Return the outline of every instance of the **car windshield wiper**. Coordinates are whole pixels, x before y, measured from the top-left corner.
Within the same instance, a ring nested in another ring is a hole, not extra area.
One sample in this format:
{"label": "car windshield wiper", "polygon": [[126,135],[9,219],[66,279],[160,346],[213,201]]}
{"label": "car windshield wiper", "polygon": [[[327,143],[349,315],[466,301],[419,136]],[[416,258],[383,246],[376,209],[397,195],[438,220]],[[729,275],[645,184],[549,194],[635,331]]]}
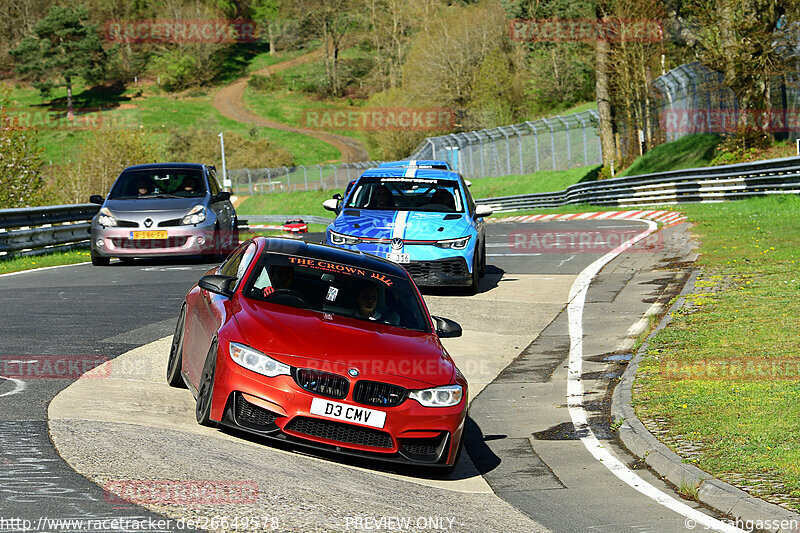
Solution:
{"label": "car windshield wiper", "polygon": [[150,194],[146,195],[141,195],[136,198],[186,198],[183,196],[174,195],[168,194]]}

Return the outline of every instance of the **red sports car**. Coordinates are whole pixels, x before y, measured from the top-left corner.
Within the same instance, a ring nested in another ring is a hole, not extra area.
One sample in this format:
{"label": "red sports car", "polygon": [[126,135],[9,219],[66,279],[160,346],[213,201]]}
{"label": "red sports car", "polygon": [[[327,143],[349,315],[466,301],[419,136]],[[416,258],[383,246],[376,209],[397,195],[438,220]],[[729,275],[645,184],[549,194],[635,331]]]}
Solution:
{"label": "red sports car", "polygon": [[258,435],[342,453],[409,464],[438,466],[451,471],[459,457],[467,408],[467,381],[440,342],[440,337],[461,336],[460,325],[441,317],[431,317],[413,281],[401,266],[374,256],[328,246],[284,239],[257,237],[242,244],[221,266],[208,272],[188,294],[181,310],[167,366],[167,380],[171,386],[188,386],[196,398],[196,417],[199,424],[212,425],[217,423]]}
{"label": "red sports car", "polygon": [[283,231],[293,233],[308,233],[308,225],[301,219],[292,219],[285,222],[283,226]]}

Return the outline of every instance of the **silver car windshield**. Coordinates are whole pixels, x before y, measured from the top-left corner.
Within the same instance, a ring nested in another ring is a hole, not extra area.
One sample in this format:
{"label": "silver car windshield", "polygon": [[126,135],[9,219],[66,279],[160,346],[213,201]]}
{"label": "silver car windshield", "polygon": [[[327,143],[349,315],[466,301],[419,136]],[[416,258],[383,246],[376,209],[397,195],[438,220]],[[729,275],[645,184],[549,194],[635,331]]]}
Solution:
{"label": "silver car windshield", "polygon": [[125,199],[171,197],[204,197],[207,192],[207,187],[201,171],[193,169],[149,169],[127,171],[120,175],[113,187],[109,196],[110,199]]}

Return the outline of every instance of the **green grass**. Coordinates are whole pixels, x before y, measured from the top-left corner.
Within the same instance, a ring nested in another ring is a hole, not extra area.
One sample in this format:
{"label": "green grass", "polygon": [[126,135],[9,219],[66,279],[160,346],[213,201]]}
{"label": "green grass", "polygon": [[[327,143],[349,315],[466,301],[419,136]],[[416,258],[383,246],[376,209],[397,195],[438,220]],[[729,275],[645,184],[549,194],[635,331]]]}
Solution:
{"label": "green grass", "polygon": [[[165,140],[170,129],[186,129],[197,126],[207,129],[248,135],[251,125],[234,121],[223,116],[211,105],[212,96],[201,93],[195,96],[168,96],[160,94],[131,99],[126,96],[109,97],[103,105],[132,104],[136,108],[124,109],[111,108],[100,113],[107,123],[130,127],[142,127]],[[296,164],[315,164],[323,161],[340,159],[341,153],[325,142],[299,134],[266,128],[257,128],[257,135],[270,141],[294,154]],[[62,164],[76,160],[79,156],[81,147],[91,133],[89,129],[77,129],[66,126],[62,128],[42,130],[40,134],[41,145],[44,150],[43,158],[46,163]],[[14,87],[11,95],[15,108],[32,113],[43,113],[51,109],[61,109],[61,91],[53,92],[53,98],[58,98],[58,103],[45,106],[37,90],[26,87]],[[82,98],[83,93],[76,89],[76,101],[89,101],[90,97]],[[94,103],[91,107],[98,107],[99,98],[94,94],[91,98]]]}
{"label": "green grass", "polygon": [[716,148],[722,139],[719,135],[711,134],[693,134],[681,138],[675,141],[659,145],[638,158],[626,169],[618,174],[617,177],[628,176],[675,170],[708,166],[714,157]]}
{"label": "green grass", "polygon": [[545,171],[524,175],[514,175],[476,179],[472,180],[471,192],[474,198],[487,198],[513,195],[560,191],[575,183],[595,180],[601,166],[583,167],[560,171]]}
{"label": "green grass", "polygon": [[52,266],[63,265],[87,262],[91,261],[89,252],[82,250],[72,250],[67,252],[54,253],[37,256],[31,256],[13,257],[9,259],[0,258],[0,274],[22,271]]}
{"label": "green grass", "polygon": [[[574,183],[594,179],[600,167],[583,167],[564,171],[547,171],[521,176],[507,176],[472,180],[471,193],[476,198],[543,192],[559,191]],[[343,190],[312,190],[308,191],[283,192],[254,195],[244,200],[236,210],[243,214],[290,214],[334,217],[331,212],[324,210],[321,204],[336,192],[343,193]]]}
{"label": "green grass", "polygon": [[[676,314],[670,326],[659,333],[651,342],[637,380],[634,404],[640,418],[662,420],[673,439],[698,445],[700,452],[690,460],[707,472],[734,483],[739,479],[760,480],[750,491],[758,497],[776,497],[794,510],[800,510],[800,367],[800,337],[796,334],[800,307],[800,198],[786,195],[715,204],[679,206],[694,223],[702,243],[700,262],[702,276],[689,300],[691,306]],[[747,374],[724,370],[737,361],[746,368],[748,363],[781,363],[778,378],[752,370]],[[703,373],[677,373],[668,369],[690,370],[699,364],[719,374],[713,378]]]}

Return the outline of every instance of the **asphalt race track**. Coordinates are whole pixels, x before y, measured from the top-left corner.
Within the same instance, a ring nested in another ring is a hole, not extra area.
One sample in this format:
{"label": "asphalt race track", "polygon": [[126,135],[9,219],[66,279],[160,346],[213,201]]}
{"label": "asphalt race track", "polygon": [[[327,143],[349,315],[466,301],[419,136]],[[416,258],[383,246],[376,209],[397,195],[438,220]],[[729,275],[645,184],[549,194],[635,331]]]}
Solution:
{"label": "asphalt race track", "polygon": [[[77,382],[69,370],[61,380],[51,374],[0,380],[0,531],[21,531],[20,520],[28,520],[32,531],[79,531],[46,522],[62,518],[104,519],[114,532],[112,518],[173,521],[147,531],[186,531],[176,519],[192,517],[201,530],[295,531],[440,530],[454,531],[661,532],[686,531],[685,518],[625,485],[587,451],[567,409],[567,364],[570,348],[566,308],[572,285],[581,271],[620,242],[647,227],[642,221],[601,221],[487,225],[487,275],[477,296],[444,289],[423,291],[431,313],[451,318],[463,325],[464,337],[443,341],[470,382],[470,412],[466,450],[455,473],[447,478],[265,444],[236,433],[200,427],[195,423],[191,393],[166,386],[164,367],[180,304],[185,293],[212,264],[150,260],[99,268],[87,264],[0,276],[3,375],[32,356],[53,362],[78,361],[96,369]],[[685,223],[662,231],[642,245],[614,259],[591,282],[583,314],[583,401],[591,428],[606,449],[650,483],[673,497],[676,492],[640,466],[617,445],[606,413],[614,380],[620,375],[646,314],[656,312],[682,285],[685,273],[676,268],[692,254]],[[101,486],[178,480],[182,482],[240,483],[255,489],[251,498],[225,502],[143,501],[137,507],[105,493]],[[548,246],[546,240],[589,232],[594,236],[590,247]]]}

